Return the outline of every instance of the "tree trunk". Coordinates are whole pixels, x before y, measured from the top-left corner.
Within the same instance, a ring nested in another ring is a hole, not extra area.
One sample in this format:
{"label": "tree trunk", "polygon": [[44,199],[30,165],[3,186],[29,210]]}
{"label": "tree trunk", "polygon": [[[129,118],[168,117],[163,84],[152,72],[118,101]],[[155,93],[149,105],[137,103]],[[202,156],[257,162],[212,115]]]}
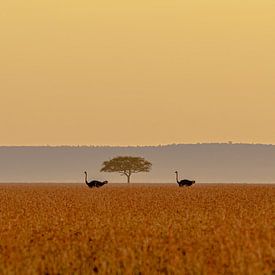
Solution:
{"label": "tree trunk", "polygon": [[127,183],[130,183],[130,179],[131,175],[126,175],[127,177]]}

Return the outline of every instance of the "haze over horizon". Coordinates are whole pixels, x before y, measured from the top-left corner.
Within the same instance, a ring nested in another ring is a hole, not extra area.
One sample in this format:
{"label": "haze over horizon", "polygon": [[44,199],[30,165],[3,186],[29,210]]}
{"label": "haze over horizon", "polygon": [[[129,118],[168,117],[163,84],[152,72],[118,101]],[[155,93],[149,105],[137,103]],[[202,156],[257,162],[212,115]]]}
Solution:
{"label": "haze over horizon", "polygon": [[175,181],[175,170],[179,171],[182,177],[193,179],[198,183],[208,182],[215,183],[227,182],[228,183],[275,183],[275,145],[243,144],[184,144],[179,145],[172,145],[152,147],[96,147],[92,146],[82,147],[0,147],[0,182],[83,182],[83,172],[87,170],[91,178],[103,180],[107,179],[111,182],[124,182],[120,174],[106,173],[99,172],[103,162],[117,156],[142,156],[153,164],[151,173],[139,173],[134,176],[136,182],[141,182],[154,183],[158,182],[166,183]]}
{"label": "haze over horizon", "polygon": [[234,0],[230,1],[206,0],[187,1],[171,0],[128,1],[124,0],[81,1],[61,0],[13,0],[0,3],[0,91],[1,95],[0,108],[0,145],[83,145],[87,144],[102,145],[152,145],[178,143],[221,142],[275,144],[275,105],[275,39],[274,0]]}

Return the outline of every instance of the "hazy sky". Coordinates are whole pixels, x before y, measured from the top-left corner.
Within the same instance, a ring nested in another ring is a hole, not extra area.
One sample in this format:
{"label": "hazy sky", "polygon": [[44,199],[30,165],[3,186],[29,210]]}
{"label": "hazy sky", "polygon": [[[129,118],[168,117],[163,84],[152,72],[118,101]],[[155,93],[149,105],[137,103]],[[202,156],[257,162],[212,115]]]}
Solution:
{"label": "hazy sky", "polygon": [[275,0],[144,0],[134,1],[124,0],[10,0],[0,2],[0,145],[93,144],[128,145],[223,141],[275,143]]}

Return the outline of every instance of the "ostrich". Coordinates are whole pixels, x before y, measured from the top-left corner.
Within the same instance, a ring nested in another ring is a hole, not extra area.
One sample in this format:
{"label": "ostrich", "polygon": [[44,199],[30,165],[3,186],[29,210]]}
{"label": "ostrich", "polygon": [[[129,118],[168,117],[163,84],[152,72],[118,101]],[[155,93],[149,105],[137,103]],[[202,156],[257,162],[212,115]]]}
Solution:
{"label": "ostrich", "polygon": [[190,186],[196,183],[194,182],[196,181],[193,181],[185,179],[179,181],[178,178],[178,171],[175,171],[176,175],[176,180],[179,185],[179,187],[186,186]]}
{"label": "ostrich", "polygon": [[91,188],[96,187],[100,187],[108,183],[108,181],[103,181],[103,182],[95,180],[93,180],[89,182],[88,183],[87,177],[87,173],[85,170],[84,174],[85,172],[85,183]]}

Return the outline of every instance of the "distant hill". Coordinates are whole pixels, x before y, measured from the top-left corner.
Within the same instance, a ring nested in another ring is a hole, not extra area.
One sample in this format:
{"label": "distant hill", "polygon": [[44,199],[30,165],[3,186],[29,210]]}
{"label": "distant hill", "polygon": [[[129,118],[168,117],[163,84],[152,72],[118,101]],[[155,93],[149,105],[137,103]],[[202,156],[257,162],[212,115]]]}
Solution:
{"label": "distant hill", "polygon": [[89,178],[107,179],[111,182],[124,182],[125,178],[115,173],[99,173],[102,162],[116,156],[122,155],[141,156],[152,162],[153,166],[152,172],[133,175],[132,182],[175,182],[174,170],[178,170],[180,174],[180,178],[187,178],[194,179],[198,182],[242,182],[265,183],[275,182],[275,145],[247,144],[179,144],[177,145],[153,146],[127,147],[89,146],[72,147],[68,146],[50,147],[52,146],[41,147],[0,147],[0,182],[83,182],[84,177],[83,170],[89,171]]}

